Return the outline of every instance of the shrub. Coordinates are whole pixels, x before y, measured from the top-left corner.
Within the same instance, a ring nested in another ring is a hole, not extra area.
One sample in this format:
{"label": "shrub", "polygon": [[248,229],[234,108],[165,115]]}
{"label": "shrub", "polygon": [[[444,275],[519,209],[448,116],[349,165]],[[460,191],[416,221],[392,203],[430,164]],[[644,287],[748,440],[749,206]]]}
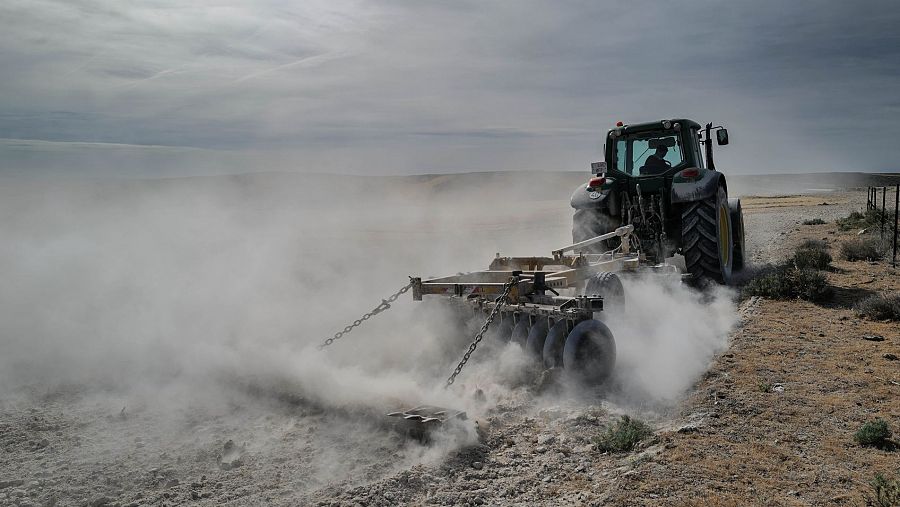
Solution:
{"label": "shrub", "polygon": [[849,261],[856,261],[865,260],[872,261],[881,259],[883,255],[883,247],[880,241],[875,238],[870,238],[866,239],[852,239],[843,243],[840,250],[842,258]]}
{"label": "shrub", "polygon": [[867,422],[861,426],[854,435],[854,439],[860,446],[868,446],[880,448],[888,448],[891,444],[890,440],[892,433],[885,421],[881,419]]}
{"label": "shrub", "polygon": [[832,294],[832,290],[828,283],[824,274],[814,269],[803,268],[788,271],[788,281],[789,287],[795,297],[809,301],[816,302],[823,301],[829,298]]}
{"label": "shrub", "polygon": [[878,507],[895,507],[900,506],[900,480],[896,479],[887,479],[880,474],[876,474],[875,478],[871,482],[870,484],[874,491],[875,496],[872,500],[873,504]]}
{"label": "shrub", "polygon": [[851,230],[868,228],[880,223],[880,211],[876,210],[869,210],[864,213],[858,212],[852,212],[848,217],[836,219],[836,222],[839,228],[843,230]]}
{"label": "shrub", "polygon": [[608,427],[605,433],[595,439],[595,442],[601,451],[618,452],[632,451],[639,442],[653,435],[652,427],[643,422],[625,415],[613,426]]}
{"label": "shrub", "polygon": [[825,221],[820,218],[813,218],[815,219],[811,219],[803,221],[803,225],[822,225],[826,223]]}
{"label": "shrub", "polygon": [[758,296],[774,299],[794,299],[798,298],[815,302],[825,300],[832,295],[832,290],[823,274],[815,269],[799,268],[791,262],[764,270],[760,275],[750,280],[743,288],[742,293],[743,297]]}
{"label": "shrub", "polygon": [[807,239],[802,242],[798,248],[799,249],[807,249],[820,250],[827,251],[829,247],[827,243],[823,240],[815,239]]}
{"label": "shrub", "polygon": [[828,268],[832,260],[831,255],[824,249],[814,248],[800,248],[795,253],[792,260],[796,268],[803,270],[808,269],[823,270]]}
{"label": "shrub", "polygon": [[890,296],[878,295],[873,295],[866,298],[857,303],[854,307],[855,312],[862,317],[866,317],[873,320],[883,320],[900,321],[900,294],[895,294]]}
{"label": "shrub", "polygon": [[785,299],[789,298],[785,289],[781,274],[782,268],[769,266],[768,268],[764,268],[759,274],[749,280],[742,288],[742,297],[759,296],[774,299]]}

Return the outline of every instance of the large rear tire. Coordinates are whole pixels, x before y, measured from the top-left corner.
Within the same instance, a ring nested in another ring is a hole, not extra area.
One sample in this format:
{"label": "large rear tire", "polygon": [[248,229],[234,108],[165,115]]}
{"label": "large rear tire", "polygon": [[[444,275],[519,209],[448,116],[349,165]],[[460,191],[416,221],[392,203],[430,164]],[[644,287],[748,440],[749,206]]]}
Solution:
{"label": "large rear tire", "polygon": [[728,204],[727,193],[723,187],[719,187],[717,193],[713,196],[688,204],[682,213],[682,248],[687,271],[699,279],[711,280],[721,284],[728,284],[732,276],[734,253],[734,237],[732,233],[731,216]]}
{"label": "large rear tire", "polygon": [[746,256],[744,225],[740,198],[728,198],[728,204],[730,213],[733,239],[733,261],[732,268],[733,272],[738,272],[744,269],[745,265],[745,254]]}

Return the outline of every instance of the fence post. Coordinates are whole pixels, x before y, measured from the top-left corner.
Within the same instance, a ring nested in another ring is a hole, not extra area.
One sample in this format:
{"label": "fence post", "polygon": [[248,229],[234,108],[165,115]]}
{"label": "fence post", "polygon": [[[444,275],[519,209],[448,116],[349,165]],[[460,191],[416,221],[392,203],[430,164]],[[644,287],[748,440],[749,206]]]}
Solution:
{"label": "fence post", "polygon": [[[886,192],[887,186],[883,187],[882,198],[881,222],[881,239],[884,240],[884,230],[886,218],[885,213],[885,202]],[[877,204],[876,207],[877,210]]]}
{"label": "fence post", "polygon": [[895,188],[895,199],[894,222],[893,248],[892,259],[892,265],[895,269],[897,266],[897,253],[898,231],[898,213],[900,206],[900,183]]}

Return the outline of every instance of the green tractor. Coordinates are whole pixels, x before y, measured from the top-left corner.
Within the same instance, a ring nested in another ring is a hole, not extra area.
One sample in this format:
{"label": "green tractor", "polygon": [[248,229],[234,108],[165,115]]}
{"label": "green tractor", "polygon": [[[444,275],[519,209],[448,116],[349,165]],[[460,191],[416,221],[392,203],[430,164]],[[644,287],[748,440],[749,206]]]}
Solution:
{"label": "green tractor", "polygon": [[[571,198],[574,215],[573,238],[576,243],[593,238],[627,224],[634,224],[637,246],[651,261],[660,262],[676,254],[683,254],[686,271],[696,279],[728,284],[735,273],[744,267],[745,257],[743,217],[739,198],[729,199],[725,175],[715,169],[711,136],[714,132],[717,145],[728,145],[728,130],[708,124],[704,127],[689,119],[673,119],[629,125],[620,122],[608,132],[605,144],[605,162],[592,163],[593,176],[588,183],[577,188]],[[583,248],[586,253],[598,253],[616,247],[611,244],[594,244]]]}

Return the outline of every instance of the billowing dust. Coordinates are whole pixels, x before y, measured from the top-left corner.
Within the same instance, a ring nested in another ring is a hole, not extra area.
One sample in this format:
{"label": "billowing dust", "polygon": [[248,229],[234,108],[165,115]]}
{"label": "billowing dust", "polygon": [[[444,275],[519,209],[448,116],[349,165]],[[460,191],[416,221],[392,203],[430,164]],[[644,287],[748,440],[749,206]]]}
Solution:
{"label": "billowing dust", "polygon": [[[262,174],[249,179],[217,178],[130,182],[14,183],[3,186],[0,254],[0,377],[5,403],[30,403],[62,396],[76,396],[84,406],[143,417],[150,421],[140,438],[167,446],[204,446],[208,428],[234,428],[235,438],[256,451],[280,445],[279,432],[308,431],[314,452],[307,459],[316,486],[366,470],[360,481],[385,470],[359,467],[369,456],[388,457],[395,467],[439,460],[452,450],[476,440],[474,429],[426,445],[400,440],[369,417],[423,403],[462,408],[475,420],[505,400],[527,398],[535,373],[528,357],[514,345],[485,343],[450,391],[441,387],[471,339],[477,323],[461,326],[435,300],[415,304],[407,293],[388,311],[373,318],[321,352],[317,345],[405,284],[409,275],[428,277],[486,268],[494,254],[542,255],[571,241],[571,212],[565,191],[548,200],[514,189],[491,198],[419,179],[317,178]],[[723,348],[737,317],[731,295],[723,290],[702,295],[685,287],[647,279],[626,280],[626,311],[605,317],[617,340],[618,364],[614,380],[604,388],[578,387],[576,395],[607,399],[623,408],[671,405],[697,379],[715,353]],[[78,452],[84,460],[116,452],[127,436],[107,427],[106,446],[82,446]],[[256,423],[260,414],[283,412],[285,404],[300,407],[281,427]]]}

